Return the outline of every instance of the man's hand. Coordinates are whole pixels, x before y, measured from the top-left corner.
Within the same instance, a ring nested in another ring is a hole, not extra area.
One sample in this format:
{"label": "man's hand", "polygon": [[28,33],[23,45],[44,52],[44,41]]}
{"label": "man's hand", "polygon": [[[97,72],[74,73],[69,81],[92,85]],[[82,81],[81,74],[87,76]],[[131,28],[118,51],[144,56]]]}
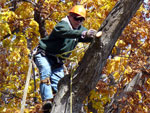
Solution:
{"label": "man's hand", "polygon": [[94,37],[99,38],[102,36],[102,31],[97,32],[97,31],[93,29],[90,29],[86,32],[85,37],[92,38],[96,38]]}
{"label": "man's hand", "polygon": [[81,38],[100,38],[102,35],[102,31],[97,32],[97,31],[93,29],[89,29],[88,31],[83,31],[82,34]]}
{"label": "man's hand", "polygon": [[90,29],[86,32],[85,37],[88,38],[95,38],[97,31],[93,29]]}

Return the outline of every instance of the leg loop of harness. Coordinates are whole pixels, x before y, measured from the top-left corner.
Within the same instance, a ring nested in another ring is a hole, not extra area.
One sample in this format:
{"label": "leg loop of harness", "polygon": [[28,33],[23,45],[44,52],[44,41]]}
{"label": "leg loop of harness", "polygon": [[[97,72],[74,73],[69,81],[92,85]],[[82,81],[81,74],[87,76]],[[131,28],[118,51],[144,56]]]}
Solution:
{"label": "leg loop of harness", "polygon": [[45,84],[50,85],[51,83],[50,82],[50,78],[49,77],[45,78],[47,79],[41,80],[41,84]]}

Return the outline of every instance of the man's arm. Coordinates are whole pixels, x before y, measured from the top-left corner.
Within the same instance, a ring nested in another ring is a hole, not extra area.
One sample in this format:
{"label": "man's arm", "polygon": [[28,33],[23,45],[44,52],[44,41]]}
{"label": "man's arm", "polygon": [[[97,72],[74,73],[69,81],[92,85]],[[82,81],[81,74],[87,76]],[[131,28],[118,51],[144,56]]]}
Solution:
{"label": "man's arm", "polygon": [[69,23],[67,23],[63,21],[61,21],[61,22],[57,24],[54,28],[52,32],[52,37],[59,38],[81,38],[82,32],[87,29],[83,28],[79,30],[72,30],[68,24]]}

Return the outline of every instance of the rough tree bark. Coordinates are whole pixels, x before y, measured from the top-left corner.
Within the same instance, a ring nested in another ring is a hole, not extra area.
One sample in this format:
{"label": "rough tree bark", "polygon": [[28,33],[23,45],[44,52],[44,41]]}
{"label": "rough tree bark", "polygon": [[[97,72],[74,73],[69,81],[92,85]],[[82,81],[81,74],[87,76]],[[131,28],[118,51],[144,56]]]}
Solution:
{"label": "rough tree bark", "polygon": [[[106,61],[111,52],[114,45],[117,40],[121,34],[123,30],[129,22],[137,10],[140,6],[142,4],[143,0],[120,0],[115,6],[112,10],[99,29],[99,31],[103,31],[103,36],[99,39],[95,39],[90,45],[86,53],[79,66],[73,75],[72,92],[72,103],[71,103],[73,107],[72,112],[75,113],[79,113],[80,109],[81,109],[82,103],[88,95],[91,90],[94,89],[99,80],[101,75],[102,69],[106,63]],[[51,113],[71,113],[70,106],[70,93],[69,80],[70,82],[69,76],[65,76],[61,81],[60,83],[59,90],[54,100],[54,104]]]}
{"label": "rough tree bark", "polygon": [[35,6],[34,15],[34,20],[37,21],[38,25],[39,23],[39,31],[41,36],[40,37],[42,38],[48,35],[46,31],[45,25],[45,21],[41,15],[41,13],[43,2],[39,0],[37,4],[37,6]]}

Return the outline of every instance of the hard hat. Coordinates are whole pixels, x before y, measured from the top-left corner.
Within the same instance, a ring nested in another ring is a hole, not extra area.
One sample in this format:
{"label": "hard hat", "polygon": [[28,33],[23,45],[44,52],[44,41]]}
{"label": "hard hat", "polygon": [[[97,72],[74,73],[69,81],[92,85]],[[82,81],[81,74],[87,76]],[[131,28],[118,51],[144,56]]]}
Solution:
{"label": "hard hat", "polygon": [[79,15],[83,17],[84,17],[85,20],[86,15],[86,11],[83,5],[76,5],[68,12],[70,13],[74,13]]}

